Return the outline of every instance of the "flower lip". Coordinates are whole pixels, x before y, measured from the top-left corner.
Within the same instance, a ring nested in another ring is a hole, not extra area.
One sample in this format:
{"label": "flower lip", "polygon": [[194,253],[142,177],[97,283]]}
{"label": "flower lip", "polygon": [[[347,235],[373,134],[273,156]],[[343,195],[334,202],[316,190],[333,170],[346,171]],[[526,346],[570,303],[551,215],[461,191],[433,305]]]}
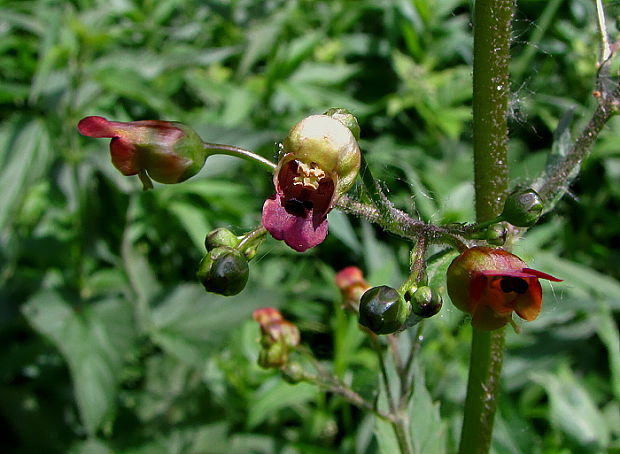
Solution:
{"label": "flower lip", "polygon": [[520,278],[533,278],[544,279],[556,282],[562,282],[563,280],[543,272],[529,268],[523,268],[520,270],[481,270],[477,272],[486,276],[510,276]]}

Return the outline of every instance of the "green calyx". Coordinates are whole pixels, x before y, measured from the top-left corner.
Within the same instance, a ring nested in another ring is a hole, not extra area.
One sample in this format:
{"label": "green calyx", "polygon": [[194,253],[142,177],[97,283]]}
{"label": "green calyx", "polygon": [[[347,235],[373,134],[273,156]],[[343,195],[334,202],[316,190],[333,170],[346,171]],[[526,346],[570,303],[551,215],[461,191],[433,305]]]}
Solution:
{"label": "green calyx", "polygon": [[369,329],[376,334],[388,334],[393,333],[401,329],[411,310],[411,306],[396,289],[386,286],[379,286],[368,289],[361,297],[360,304],[359,323]]}
{"label": "green calyx", "polygon": [[207,291],[226,296],[236,295],[243,290],[247,282],[249,274],[249,269],[248,262],[243,253],[235,249],[229,247],[221,246],[210,250],[200,263],[197,276]]}
{"label": "green calyx", "polygon": [[223,247],[235,248],[239,245],[240,239],[233,233],[229,230],[225,228],[217,228],[209,233],[205,238],[205,246],[208,252],[209,251],[215,248],[225,246]]}
{"label": "green calyx", "polygon": [[525,189],[518,189],[509,194],[506,199],[503,211],[499,218],[517,227],[529,227],[535,224],[539,219],[542,214],[544,208],[544,204],[541,198],[537,192],[530,188]]}
{"label": "green calyx", "polygon": [[[162,133],[149,135],[146,143],[137,143],[136,145],[141,151],[141,162],[151,178],[159,183],[172,184],[182,182],[197,174],[203,167],[207,157],[201,139],[193,129],[179,122],[167,122],[168,128],[161,128]],[[165,138],[161,141],[159,135]]]}

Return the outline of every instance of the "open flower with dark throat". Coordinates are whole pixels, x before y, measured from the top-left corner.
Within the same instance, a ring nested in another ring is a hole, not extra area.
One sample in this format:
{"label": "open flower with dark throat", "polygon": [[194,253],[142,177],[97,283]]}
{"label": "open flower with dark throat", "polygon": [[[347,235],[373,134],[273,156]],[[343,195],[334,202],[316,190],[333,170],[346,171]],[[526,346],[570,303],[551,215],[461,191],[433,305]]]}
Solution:
{"label": "open flower with dark throat", "polygon": [[359,170],[361,157],[359,146],[351,131],[341,121],[326,115],[314,115],[304,119],[292,128],[283,144],[282,153],[273,178],[276,193],[263,204],[262,223],[275,239],[281,240],[297,251],[302,252],[320,243],[325,239],[328,230],[327,215],[337,202],[338,198],[350,188]]}
{"label": "open flower with dark throat", "polygon": [[181,182],[198,173],[204,164],[207,156],[203,148],[202,140],[191,128],[178,122],[150,120],[127,122],[109,121],[103,117],[95,116],[90,116],[82,119],[78,125],[79,132],[86,136],[97,138],[111,138],[110,151],[113,165],[124,175],[135,175],[145,172],[155,181],[168,184]]}
{"label": "open flower with dark throat", "polygon": [[511,321],[513,312],[526,321],[532,321],[538,317],[542,306],[542,290],[539,279],[544,279],[557,282],[562,281],[550,275],[530,268],[517,256],[501,249],[485,247],[474,247],[466,250],[452,262],[447,272],[447,281],[448,293],[453,303],[461,310],[472,315],[472,326],[485,330],[493,330],[503,326]]}

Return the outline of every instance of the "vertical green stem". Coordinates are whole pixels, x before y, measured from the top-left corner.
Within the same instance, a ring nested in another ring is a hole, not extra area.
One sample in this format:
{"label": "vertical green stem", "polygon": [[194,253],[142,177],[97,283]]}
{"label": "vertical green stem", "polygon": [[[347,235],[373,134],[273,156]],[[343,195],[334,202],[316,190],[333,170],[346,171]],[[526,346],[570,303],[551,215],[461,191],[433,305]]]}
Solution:
{"label": "vertical green stem", "polygon": [[[477,221],[483,222],[496,218],[501,211],[508,184],[507,149],[507,114],[509,91],[509,71],[511,22],[514,4],[514,0],[476,0],[474,14],[474,74],[473,97],[474,165]],[[499,388],[500,375],[503,357],[504,329],[490,331],[473,330],[468,384],[459,454],[483,454],[489,451]]]}

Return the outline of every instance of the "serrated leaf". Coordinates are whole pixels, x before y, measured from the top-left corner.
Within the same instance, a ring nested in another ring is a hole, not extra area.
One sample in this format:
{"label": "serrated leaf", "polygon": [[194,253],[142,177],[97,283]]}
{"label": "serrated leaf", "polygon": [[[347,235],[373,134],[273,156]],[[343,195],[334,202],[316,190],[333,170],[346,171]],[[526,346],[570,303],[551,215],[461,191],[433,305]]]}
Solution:
{"label": "serrated leaf", "polygon": [[33,296],[24,307],[23,312],[26,318],[36,331],[50,339],[60,351],[67,362],[71,373],[77,404],[83,424],[90,435],[94,434],[103,423],[110,418],[113,412],[117,389],[118,375],[125,355],[132,345],[134,337],[131,307],[124,302],[112,300],[100,302],[86,308],[80,313],[75,312],[71,307],[58,293],[47,291]]}

